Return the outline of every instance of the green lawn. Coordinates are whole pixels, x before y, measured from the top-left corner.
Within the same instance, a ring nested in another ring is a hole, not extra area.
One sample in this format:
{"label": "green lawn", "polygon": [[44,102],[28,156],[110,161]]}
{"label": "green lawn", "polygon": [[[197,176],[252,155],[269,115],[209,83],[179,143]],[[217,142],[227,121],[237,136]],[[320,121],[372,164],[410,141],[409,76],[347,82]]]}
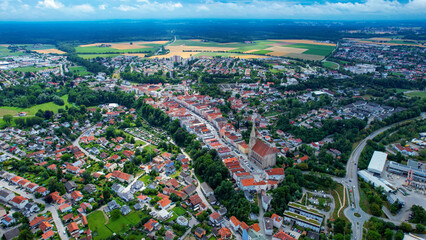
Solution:
{"label": "green lawn", "polygon": [[100,211],[96,211],[87,216],[87,218],[89,227],[93,233],[94,237],[94,239],[104,239],[109,237],[112,236],[112,231],[108,228],[107,228],[105,224],[106,220],[102,212]]}
{"label": "green lawn", "polygon": [[142,176],[139,180],[143,182],[144,182],[145,186],[149,185],[150,183],[150,177],[147,173],[146,175]]}
{"label": "green lawn", "polygon": [[419,97],[423,99],[426,98],[426,92],[422,91],[418,91],[416,92],[412,92],[404,94],[410,97]]}
{"label": "green lawn", "polygon": [[52,102],[36,105],[29,108],[8,107],[0,107],[0,117],[1,117],[8,114],[15,116],[20,112],[27,112],[27,116],[33,116],[39,109],[44,110],[42,111],[48,110],[52,111],[56,113],[60,108],[64,109],[67,104],[70,108],[71,105],[73,105],[68,102],[68,95],[63,95],[65,96],[61,97],[64,101],[64,106],[60,106],[55,104]]}
{"label": "green lawn", "polygon": [[106,225],[111,231],[115,233],[119,233],[127,229],[129,224],[131,224],[131,222],[124,216],[120,214],[120,216],[119,218],[114,220],[110,219],[107,225]]}
{"label": "green lawn", "polygon": [[74,74],[76,74],[80,76],[92,75],[94,74],[88,71],[87,70],[84,66],[76,66],[74,67],[69,67],[69,71]]}
{"label": "green lawn", "polygon": [[316,55],[325,56],[329,54],[333,51],[335,47],[333,46],[322,45],[308,44],[302,44],[301,43],[297,44],[285,45],[285,47],[309,49],[306,51],[302,53],[304,54]]}
{"label": "green lawn", "polygon": [[177,219],[178,217],[178,215],[174,212],[171,213],[173,214],[171,218],[170,218],[165,222],[171,222]]}
{"label": "green lawn", "polygon": [[184,215],[186,211],[181,207],[175,207],[174,209],[173,207],[173,212],[177,214],[179,216],[180,216]]}
{"label": "green lawn", "polygon": [[[136,224],[140,222],[143,217],[145,217],[142,212],[143,211],[133,211],[124,217],[126,218],[126,219],[133,224]],[[143,216],[140,216],[141,215]]]}
{"label": "green lawn", "polygon": [[338,68],[338,64],[334,63],[335,62],[324,61],[322,64],[323,66],[329,68],[333,69],[337,69]]}

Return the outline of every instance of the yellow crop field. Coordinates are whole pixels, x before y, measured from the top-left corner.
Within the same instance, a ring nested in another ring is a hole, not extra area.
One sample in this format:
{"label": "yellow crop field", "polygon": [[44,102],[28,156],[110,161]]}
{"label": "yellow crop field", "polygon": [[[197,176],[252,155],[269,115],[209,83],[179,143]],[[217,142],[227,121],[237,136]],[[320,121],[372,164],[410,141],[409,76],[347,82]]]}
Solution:
{"label": "yellow crop field", "polygon": [[308,50],[306,49],[301,48],[297,48],[279,46],[275,46],[271,47],[264,50],[269,50],[273,52],[268,53],[269,55],[274,56],[285,56],[289,54],[294,53],[300,54]]}
{"label": "yellow crop field", "polygon": [[55,49],[51,48],[53,49],[46,49],[32,50],[38,53],[45,54],[53,53],[56,54],[65,54],[66,52],[56,49]]}
{"label": "yellow crop field", "polygon": [[298,43],[307,44],[322,45],[327,46],[334,46],[337,44],[331,43],[319,42],[311,40],[307,40],[289,39],[283,39],[281,40],[270,40],[272,41],[285,42],[283,43],[300,44]]}
{"label": "yellow crop field", "polygon": [[142,58],[146,56],[146,54],[142,53],[126,53],[121,55],[131,56],[135,56],[140,57]]}

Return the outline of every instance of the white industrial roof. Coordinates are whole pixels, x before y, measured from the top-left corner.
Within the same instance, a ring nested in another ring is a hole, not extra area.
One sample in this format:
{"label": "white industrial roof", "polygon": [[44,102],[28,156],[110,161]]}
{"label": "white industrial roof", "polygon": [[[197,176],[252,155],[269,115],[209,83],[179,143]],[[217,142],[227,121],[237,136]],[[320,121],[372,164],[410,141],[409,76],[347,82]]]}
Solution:
{"label": "white industrial roof", "polygon": [[381,174],[383,171],[386,163],[387,155],[386,153],[378,151],[374,151],[373,155],[368,166],[368,170],[371,172]]}
{"label": "white industrial roof", "polygon": [[358,171],[358,173],[359,177],[363,179],[365,181],[374,185],[374,187],[383,187],[383,189],[387,192],[392,192],[396,189],[390,183],[380,178],[378,178],[374,176],[370,173],[365,170],[360,170],[362,171]]}

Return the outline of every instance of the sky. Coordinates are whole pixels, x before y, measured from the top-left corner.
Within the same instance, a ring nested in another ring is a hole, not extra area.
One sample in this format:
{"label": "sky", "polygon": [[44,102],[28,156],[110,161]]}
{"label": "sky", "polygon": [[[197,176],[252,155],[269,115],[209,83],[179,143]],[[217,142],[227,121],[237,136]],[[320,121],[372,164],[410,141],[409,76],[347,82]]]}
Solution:
{"label": "sky", "polygon": [[295,0],[197,0],[65,0],[0,0],[0,21],[64,21],[87,20],[134,19],[193,19],[202,18],[235,19],[290,19],[313,20],[426,20],[426,0]]}

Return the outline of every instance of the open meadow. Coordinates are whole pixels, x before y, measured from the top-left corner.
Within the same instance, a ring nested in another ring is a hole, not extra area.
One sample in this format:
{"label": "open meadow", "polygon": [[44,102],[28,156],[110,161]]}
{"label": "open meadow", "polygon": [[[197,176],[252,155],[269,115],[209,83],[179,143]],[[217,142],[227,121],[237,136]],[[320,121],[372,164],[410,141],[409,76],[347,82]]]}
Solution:
{"label": "open meadow", "polygon": [[56,113],[60,108],[64,109],[66,105],[67,106],[71,107],[71,103],[68,102],[68,95],[65,95],[61,97],[64,101],[64,106],[60,106],[55,104],[51,102],[35,105],[31,107],[27,108],[9,107],[0,107],[0,117],[2,117],[5,115],[9,115],[16,116],[20,112],[26,112],[28,117],[29,116],[34,116],[40,108],[43,111],[48,110],[52,111]]}

